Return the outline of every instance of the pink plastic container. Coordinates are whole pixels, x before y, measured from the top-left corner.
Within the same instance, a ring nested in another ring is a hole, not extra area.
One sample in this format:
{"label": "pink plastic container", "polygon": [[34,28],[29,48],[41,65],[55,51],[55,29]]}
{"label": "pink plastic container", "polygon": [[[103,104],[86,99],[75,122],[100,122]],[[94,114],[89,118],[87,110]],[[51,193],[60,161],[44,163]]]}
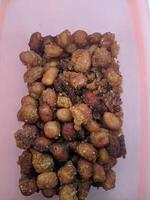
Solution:
{"label": "pink plastic container", "polygon": [[124,123],[123,127],[126,137],[126,141],[128,153],[126,160],[121,159],[115,169],[117,173],[117,181],[115,189],[107,192],[101,189],[92,189],[89,194],[88,200],[150,200],[150,157],[149,140],[150,106],[150,66],[150,57],[147,56],[150,51],[150,41],[149,37],[150,33],[150,18],[148,11],[147,2],[143,0],[86,0],[7,0],[0,0],[0,200],[39,200],[46,199],[39,194],[36,194],[30,197],[26,197],[22,196],[18,188],[19,168],[16,163],[17,158],[20,152],[16,147],[14,136],[14,132],[21,127],[21,123],[17,122],[16,114],[20,106],[20,98],[27,93],[23,79],[23,74],[25,69],[18,59],[18,54],[22,51],[28,49],[27,43],[32,32],[39,31],[43,35],[50,34],[56,34],[67,28],[73,31],[77,29],[82,29],[90,33],[97,31],[102,32],[110,31],[116,33],[116,37],[121,47],[119,59],[121,67],[121,71],[124,78],[123,86],[125,91],[122,96],[124,112]]}

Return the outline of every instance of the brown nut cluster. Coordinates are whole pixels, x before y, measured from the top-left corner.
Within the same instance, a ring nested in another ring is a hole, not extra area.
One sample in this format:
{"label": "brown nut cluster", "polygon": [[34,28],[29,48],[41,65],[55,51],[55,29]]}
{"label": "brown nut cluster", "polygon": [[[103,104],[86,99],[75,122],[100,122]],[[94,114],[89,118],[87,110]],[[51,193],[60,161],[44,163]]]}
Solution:
{"label": "brown nut cluster", "polygon": [[114,189],[115,185],[116,175],[112,168],[115,166],[119,157],[125,158],[126,154],[125,140],[122,131],[122,118],[123,114],[121,105],[122,79],[117,58],[119,51],[119,46],[115,39],[115,35],[109,32],[103,34],[96,32],[88,35],[84,30],[78,30],[72,33],[68,30],[65,30],[55,36],[48,35],[43,37],[39,32],[32,33],[28,44],[31,49],[20,53],[20,60],[26,67],[26,71],[24,75],[24,80],[27,85],[28,94],[21,99],[21,107],[18,112],[17,116],[19,121],[24,122],[24,126],[15,133],[16,146],[24,150],[19,157],[17,162],[20,167],[21,176],[19,180],[19,187],[22,194],[28,196],[40,191],[45,197],[50,198],[55,195],[59,195],[59,200],[86,200],[91,186],[97,187],[101,187],[106,190]]}

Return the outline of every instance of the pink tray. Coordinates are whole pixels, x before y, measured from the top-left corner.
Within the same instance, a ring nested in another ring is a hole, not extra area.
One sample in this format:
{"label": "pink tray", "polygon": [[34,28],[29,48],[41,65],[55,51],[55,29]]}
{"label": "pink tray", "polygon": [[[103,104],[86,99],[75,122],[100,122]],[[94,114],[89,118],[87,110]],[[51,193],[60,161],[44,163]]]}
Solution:
{"label": "pink tray", "polygon": [[51,33],[56,34],[67,28],[73,31],[77,29],[83,29],[90,33],[97,31],[102,32],[110,31],[116,33],[116,37],[120,44],[121,50],[119,58],[124,81],[123,105],[124,109],[124,132],[126,136],[126,140],[128,153],[126,160],[120,160],[115,170],[117,171],[117,180],[116,187],[113,191],[106,192],[101,189],[92,189],[87,200],[150,200],[150,174],[150,152],[149,145],[148,125],[150,121],[150,102],[150,66],[150,60],[148,56],[150,49],[150,42],[149,38],[150,32],[148,10],[145,0],[140,0],[72,0],[0,0],[0,98],[0,155],[0,200],[39,200],[46,199],[39,194],[36,194],[31,197],[25,197],[21,195],[18,188],[19,168],[15,163],[20,152],[16,147],[13,134],[17,129],[21,127],[21,123],[17,122],[16,114],[20,106],[20,98],[27,93],[22,77],[25,69],[18,59],[18,55],[20,51],[28,49],[27,43],[32,32],[39,31],[44,35]]}

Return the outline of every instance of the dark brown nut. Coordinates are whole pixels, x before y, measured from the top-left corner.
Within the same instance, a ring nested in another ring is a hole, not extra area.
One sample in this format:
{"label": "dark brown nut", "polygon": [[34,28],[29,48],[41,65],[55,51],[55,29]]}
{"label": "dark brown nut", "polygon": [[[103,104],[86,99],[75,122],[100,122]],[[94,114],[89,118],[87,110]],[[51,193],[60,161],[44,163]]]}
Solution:
{"label": "dark brown nut", "polygon": [[30,96],[36,99],[38,99],[45,88],[44,85],[40,82],[35,82],[33,83],[28,85],[28,89]]}
{"label": "dark brown nut", "polygon": [[112,33],[108,32],[104,34],[103,34],[101,38],[100,45],[100,46],[104,47],[108,49],[110,49],[112,44],[115,39],[115,35]]}
{"label": "dark brown nut", "polygon": [[71,62],[75,71],[78,72],[86,72],[90,69],[91,65],[91,57],[90,52],[86,49],[79,49],[75,51],[74,51],[71,58]]}
{"label": "dark brown nut", "polygon": [[64,166],[60,168],[57,175],[58,175],[59,180],[61,184],[68,184],[73,182],[75,178],[75,176],[77,173],[76,169],[70,160],[69,162],[67,162]]}
{"label": "dark brown nut", "polygon": [[25,125],[22,129],[18,130],[15,134],[16,143],[17,147],[18,147],[22,149],[28,149],[33,145],[34,141],[36,138],[38,134],[38,130],[36,126],[32,125]]}
{"label": "dark brown nut", "polygon": [[105,129],[100,129],[100,131],[98,132],[94,132],[90,134],[91,143],[96,147],[98,148],[106,146],[108,146],[109,142],[109,134],[107,130]]}
{"label": "dark brown nut", "polygon": [[105,171],[107,171],[111,170],[111,168],[115,166],[117,163],[117,159],[110,157],[109,162],[104,165],[103,164]]}
{"label": "dark brown nut", "polygon": [[44,197],[49,198],[53,197],[56,193],[56,189],[54,188],[50,188],[52,189],[46,189],[42,190],[42,193]]}
{"label": "dark brown nut", "polygon": [[117,74],[117,70],[116,72],[113,68],[109,68],[107,71],[107,74],[106,74],[108,82],[109,82],[109,84],[113,86],[113,87],[121,85],[122,79],[121,75],[118,73]]}
{"label": "dark brown nut", "polygon": [[38,66],[33,68],[28,69],[26,73],[24,75],[24,80],[25,82],[30,84],[38,80],[39,79],[41,79],[43,74],[43,68]]}
{"label": "dark brown nut", "polygon": [[38,188],[37,187],[35,178],[30,179],[26,177],[21,177],[19,180],[19,186],[21,193],[25,196],[29,196],[36,192],[37,192]]}
{"label": "dark brown nut", "polygon": [[41,137],[36,138],[34,144],[34,149],[39,151],[40,152],[48,152],[49,151],[49,147],[52,143],[52,141],[45,137],[41,136]]}
{"label": "dark brown nut", "polygon": [[58,180],[57,176],[55,172],[44,172],[40,174],[37,176],[37,185],[39,189],[49,189],[53,188],[58,184]]}
{"label": "dark brown nut", "polygon": [[32,150],[32,164],[34,168],[37,173],[41,173],[45,171],[53,171],[54,166],[54,162],[52,157],[48,154],[37,152],[39,151]]}
{"label": "dark brown nut", "polygon": [[77,153],[82,157],[89,161],[95,162],[96,161],[97,153],[96,149],[94,148],[92,144],[86,143],[80,143],[77,147]]}
{"label": "dark brown nut", "polygon": [[44,74],[42,79],[42,83],[47,86],[51,86],[54,82],[54,81],[56,78],[58,73],[58,69],[56,67],[52,67],[48,69]]}
{"label": "dark brown nut", "polygon": [[53,43],[54,44],[46,44],[44,50],[44,56],[46,59],[51,58],[53,58],[61,56],[62,52],[63,54],[63,49],[61,48],[57,45]]}
{"label": "dark brown nut", "polygon": [[50,151],[53,155],[58,161],[67,161],[69,157],[69,156],[66,146],[62,144],[58,143],[55,143],[50,146]]}
{"label": "dark brown nut", "polygon": [[61,122],[66,122],[71,121],[72,117],[72,114],[70,110],[66,108],[62,108],[58,110],[57,109],[56,115],[58,120],[63,121]]}
{"label": "dark brown nut", "polygon": [[86,76],[81,73],[71,72],[64,72],[63,74],[65,75],[68,80],[71,86],[76,89],[79,89],[86,86],[87,80]]}
{"label": "dark brown nut", "polygon": [[35,123],[38,119],[39,118],[38,113],[37,107],[30,104],[26,105],[23,105],[18,112],[17,118],[18,116],[18,121],[23,121],[29,123]]}
{"label": "dark brown nut", "polygon": [[87,180],[88,179],[92,176],[93,171],[93,167],[91,163],[83,159],[80,159],[78,162],[78,172],[82,178],[83,179]]}
{"label": "dark brown nut", "polygon": [[56,41],[59,46],[63,48],[64,48],[68,45],[70,44],[71,40],[71,34],[69,30],[66,30],[60,33],[60,34],[56,36]]}
{"label": "dark brown nut", "polygon": [[78,198],[76,194],[77,194],[77,190],[76,189],[72,184],[67,184],[69,185],[63,185],[60,189],[59,196],[59,200],[78,200]]}
{"label": "dark brown nut", "polygon": [[109,129],[114,130],[119,130],[120,129],[122,124],[120,119],[113,113],[109,112],[105,112],[103,118],[103,120],[105,124]]}
{"label": "dark brown nut", "polygon": [[106,175],[106,179],[104,183],[103,182],[103,187],[105,190],[109,190],[115,188],[116,176],[115,172],[113,170],[109,170],[111,171],[108,171]]}
{"label": "dark brown nut", "polygon": [[72,103],[69,97],[63,96],[58,96],[57,101],[57,106],[59,107],[70,108],[72,105]]}
{"label": "dark brown nut", "polygon": [[70,141],[74,140],[76,136],[76,134],[73,123],[64,123],[62,130],[62,134],[65,140]]}
{"label": "dark brown nut", "polygon": [[37,32],[36,32],[32,34],[30,38],[29,44],[28,44],[31,50],[38,51],[39,51],[40,47],[41,49],[42,42],[42,38],[41,33]]}
{"label": "dark brown nut", "polygon": [[116,43],[118,42],[114,41],[111,46],[111,52],[113,57],[116,58],[117,58],[120,48],[120,46]]}
{"label": "dark brown nut", "polygon": [[47,103],[48,105],[53,107],[54,106],[55,106],[57,101],[57,97],[55,91],[53,89],[49,88],[48,88],[42,92],[41,98],[43,103]]}
{"label": "dark brown nut", "polygon": [[98,163],[103,165],[104,164],[108,163],[110,161],[110,157],[108,152],[105,148],[101,148],[100,150],[99,148],[98,155]]}
{"label": "dark brown nut", "polygon": [[29,104],[37,107],[37,101],[32,97],[28,95],[26,96],[24,96],[21,100],[22,107],[23,106],[29,105]]}
{"label": "dark brown nut", "polygon": [[105,181],[106,180],[106,176],[103,166],[99,165],[100,164],[95,163],[93,167],[93,178],[94,182],[100,182],[100,183]]}
{"label": "dark brown nut", "polygon": [[79,143],[80,142],[74,141],[73,142],[69,142],[68,145],[70,150],[74,152],[76,152],[77,147]]}
{"label": "dark brown nut", "polygon": [[78,196],[79,200],[86,200],[87,197],[90,189],[91,183],[89,180],[81,180],[81,182],[79,184],[77,196]]}
{"label": "dark brown nut", "polygon": [[73,54],[72,53],[77,50],[77,48],[76,44],[72,43],[70,43],[65,49],[67,53]]}
{"label": "dark brown nut", "polygon": [[49,138],[55,138],[59,136],[60,136],[60,131],[61,133],[60,126],[59,122],[55,121],[50,121],[48,122],[44,125],[44,131],[45,135]]}
{"label": "dark brown nut", "polygon": [[93,44],[94,45],[91,45],[88,49],[90,53],[90,55],[93,55],[98,46]]}
{"label": "dark brown nut", "polygon": [[23,153],[19,156],[17,164],[18,163],[20,166],[21,175],[22,174],[29,175],[33,172],[32,159],[32,154],[28,151],[23,151]]}
{"label": "dark brown nut", "polygon": [[24,65],[35,66],[40,65],[42,60],[42,59],[38,54],[33,51],[25,51],[21,53],[20,52],[19,58],[20,56],[20,59]]}
{"label": "dark brown nut", "polygon": [[54,37],[50,35],[46,35],[48,36],[43,37],[43,42],[42,47],[43,47],[48,44],[53,44],[54,42]]}
{"label": "dark brown nut", "polygon": [[112,58],[110,53],[106,48],[102,47],[100,48],[98,48],[96,49],[92,58],[92,64],[94,67],[98,67],[100,66],[104,67],[108,65],[112,62]]}
{"label": "dark brown nut", "polygon": [[71,107],[72,117],[73,115],[75,125],[79,126],[83,124],[85,125],[92,119],[92,115],[91,110],[86,104],[82,103],[81,104],[73,105],[75,106]]}
{"label": "dark brown nut", "polygon": [[53,116],[53,112],[51,108],[46,104],[43,104],[39,106],[39,115],[42,121],[47,122],[52,120]]}
{"label": "dark brown nut", "polygon": [[121,157],[121,150],[120,143],[118,137],[114,135],[110,135],[109,141],[110,139],[109,145],[107,149],[110,155],[111,156],[115,158]]}
{"label": "dark brown nut", "polygon": [[101,37],[102,37],[100,33],[96,32],[94,33],[92,33],[92,34],[88,36],[88,41],[92,44],[98,44],[100,41]]}
{"label": "dark brown nut", "polygon": [[100,124],[94,120],[90,120],[86,125],[87,126],[85,126],[87,130],[91,133],[93,132],[97,132],[100,131]]}
{"label": "dark brown nut", "polygon": [[72,36],[73,37],[73,41],[79,46],[85,46],[87,44],[87,40],[88,36],[86,32],[81,30],[78,30],[74,32]]}
{"label": "dark brown nut", "polygon": [[98,99],[97,95],[90,91],[86,92],[83,94],[83,101],[87,104],[92,108],[96,107],[99,103],[99,97]]}

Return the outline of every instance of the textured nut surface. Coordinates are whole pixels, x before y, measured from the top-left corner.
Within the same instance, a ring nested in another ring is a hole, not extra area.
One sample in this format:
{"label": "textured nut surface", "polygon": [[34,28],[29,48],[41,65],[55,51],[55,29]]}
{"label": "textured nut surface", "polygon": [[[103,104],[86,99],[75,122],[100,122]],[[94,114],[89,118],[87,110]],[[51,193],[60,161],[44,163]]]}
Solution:
{"label": "textured nut surface", "polygon": [[45,135],[49,138],[55,138],[59,136],[60,136],[60,126],[59,122],[55,121],[51,121],[47,122],[44,126],[44,131]]}
{"label": "textured nut surface", "polygon": [[112,130],[116,130],[120,129],[121,125],[121,121],[120,120],[114,113],[106,112],[105,111],[103,118],[103,120],[107,127]]}

